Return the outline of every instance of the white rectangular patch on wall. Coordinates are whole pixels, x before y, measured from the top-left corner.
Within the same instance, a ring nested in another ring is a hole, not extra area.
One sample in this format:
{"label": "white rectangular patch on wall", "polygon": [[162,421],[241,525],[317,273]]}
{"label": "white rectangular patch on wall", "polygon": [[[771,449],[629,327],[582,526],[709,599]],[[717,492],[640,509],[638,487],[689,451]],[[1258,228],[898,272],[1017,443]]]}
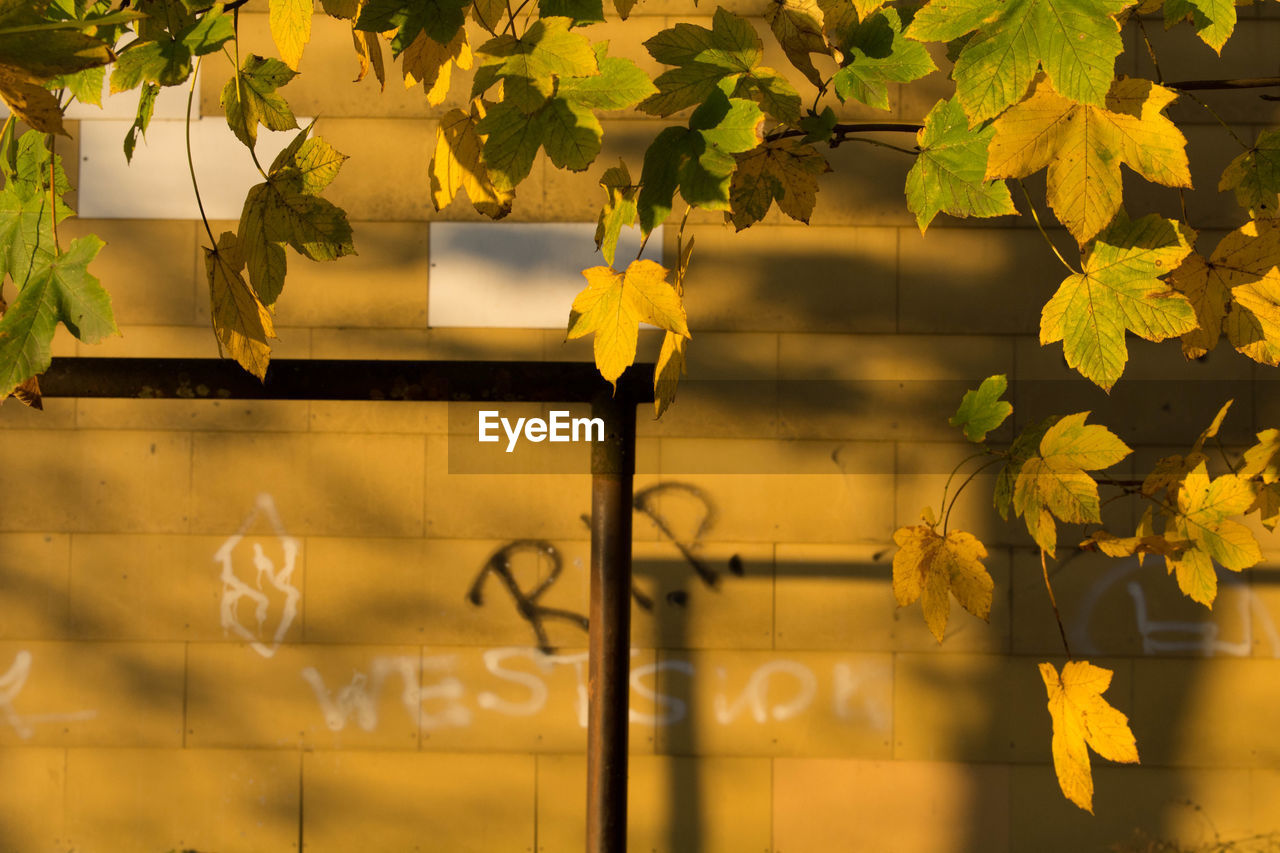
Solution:
{"label": "white rectangular patch on wall", "polygon": [[[581,270],[606,263],[594,243],[595,223],[492,223],[432,222],[430,228],[428,306],[428,325],[434,327],[565,328],[573,297],[587,285]],[[615,254],[615,268],[624,269],[641,247],[638,228],[624,228]],[[663,239],[661,226],[653,231],[641,257],[661,264]]]}
{"label": "white rectangular patch on wall", "polygon": [[[125,158],[121,144],[133,121],[102,121],[82,122],[80,126],[79,215],[84,218],[133,219],[199,219],[199,212],[189,173],[185,141],[185,122],[152,122],[144,139],[139,138],[131,167]],[[248,189],[263,180],[244,145],[237,140],[222,116],[191,121],[192,155],[207,218],[238,221]],[[259,129],[256,151],[259,162],[268,169],[272,160],[296,136],[297,130],[277,132]],[[299,118],[299,125],[305,127],[310,120]]]}

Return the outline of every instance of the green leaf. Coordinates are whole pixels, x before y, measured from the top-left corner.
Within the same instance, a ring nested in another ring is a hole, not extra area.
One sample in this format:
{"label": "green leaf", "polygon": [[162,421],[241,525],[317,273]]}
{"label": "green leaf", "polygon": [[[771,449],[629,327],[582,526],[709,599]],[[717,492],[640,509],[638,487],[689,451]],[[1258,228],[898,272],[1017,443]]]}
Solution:
{"label": "green leaf", "polygon": [[123,148],[127,161],[131,162],[132,155],[136,146],[137,138],[140,134],[144,137],[152,117],[156,100],[160,87],[154,83],[145,83],[141,89],[135,121],[127,133],[123,144]]}
{"label": "green leaf", "polygon": [[744,97],[757,101],[768,115],[777,121],[784,123],[798,123],[801,117],[801,102],[798,93],[784,77],[766,68],[756,68],[751,73],[741,75],[734,92],[734,97]]}
{"label": "green leaf", "polygon": [[1108,391],[1121,376],[1127,359],[1126,331],[1131,331],[1148,340],[1159,341],[1196,329],[1195,311],[1189,301],[1159,278],[1174,269],[1191,251],[1179,224],[1151,214],[1133,223],[1123,213],[1098,237],[1086,259],[1083,273],[1068,276],[1042,311],[1040,339],[1042,346],[1062,340],[1067,364]]}
{"label": "green leaf", "polygon": [[960,217],[991,217],[1017,213],[1004,181],[986,181],[988,148],[995,131],[990,125],[973,132],[969,129],[967,119],[957,99],[938,102],[930,112],[918,137],[920,153],[907,176],[906,195],[909,209],[914,213],[922,234],[938,212]]}
{"label": "green leaf", "polygon": [[91,104],[102,107],[102,89],[106,76],[105,67],[98,66],[73,73],[59,76],[50,81],[50,88],[65,88],[81,103]]}
{"label": "green leaf", "polygon": [[495,65],[497,77],[521,79],[545,98],[550,96],[554,88],[554,78],[594,76],[600,71],[592,45],[583,35],[571,31],[572,19],[567,17],[537,18],[519,39],[506,35],[492,39],[477,49],[483,65]]}
{"label": "green leaf", "polygon": [[903,38],[901,18],[895,9],[887,8],[877,12],[859,24],[852,33],[844,51],[846,56],[844,66],[834,77],[835,92],[842,102],[851,98],[884,111],[889,109],[887,83],[906,83],[920,78],[937,69],[923,44]]}
{"label": "green leaf", "polygon": [[689,133],[685,128],[672,127],[662,130],[646,150],[641,175],[641,185],[637,205],[642,234],[647,235],[664,222],[671,212],[673,197],[679,183],[680,165],[687,154],[686,139]]}
{"label": "green leaf", "polygon": [[259,124],[271,130],[289,130],[297,127],[297,122],[286,100],[275,91],[297,75],[281,61],[250,54],[239,71],[230,78],[223,89],[221,99],[228,124],[235,135],[244,144],[251,149],[256,145],[257,129]]}
{"label": "green leaf", "polygon": [[591,110],[617,110],[628,109],[657,91],[649,76],[631,60],[606,56],[607,42],[596,45],[596,53],[600,73],[594,76],[561,78],[557,91],[558,96]]}
{"label": "green leaf", "polygon": [[[638,108],[653,115],[664,116],[704,102],[724,79],[735,82],[737,75],[749,74],[756,69],[762,54],[762,45],[752,26],[743,19],[720,8],[715,13],[712,30],[688,24],[680,24],[644,42],[651,55],[660,62],[680,66],[662,74],[654,81],[659,91],[641,103]],[[761,85],[768,86],[768,81],[761,77]]]}
{"label": "green leaf", "polygon": [[666,116],[703,102],[717,89],[721,80],[731,74],[722,67],[705,63],[694,62],[663,73],[653,81],[659,91],[640,103],[638,108],[652,115]]}
{"label": "green leaf", "polygon": [[473,5],[469,0],[368,0],[361,7],[360,14],[354,26],[354,30],[375,33],[397,30],[392,42],[393,56],[398,56],[412,45],[420,33],[425,33],[441,45],[450,43],[464,23],[467,10]]}
{"label": "green leaf", "polygon": [[0,320],[0,400],[8,396],[19,383],[44,371],[50,363],[50,344],[58,323],[63,323],[78,339],[91,344],[118,332],[111,310],[110,297],[86,268],[104,244],[96,236],[88,235],[72,242],[67,251],[56,256],[44,255],[44,261],[33,269],[13,302]]}
{"label": "green leaf", "polygon": [[999,427],[1012,413],[1012,405],[1000,398],[1007,389],[1007,378],[1003,375],[995,375],[985,379],[977,389],[966,392],[956,413],[949,420],[950,425],[961,427],[969,440],[973,442],[981,442],[985,440],[987,433]]}
{"label": "green leaf", "polygon": [[529,116],[505,101],[492,106],[487,113],[476,125],[476,131],[484,137],[483,156],[493,187],[500,193],[510,191],[530,173],[537,152],[543,141],[544,130],[541,120],[542,112]]}
{"label": "green leaf", "polygon": [[1002,4],[986,4],[970,0],[932,0],[916,17],[906,32],[911,39],[947,41],[974,29],[979,33],[961,49],[953,74],[958,94],[972,125],[993,117],[1023,98],[1040,67],[1044,69],[1054,89],[1073,101],[1102,108],[1114,76],[1115,59],[1123,49],[1119,26],[1113,16],[1131,4],[1130,0],[1011,0]]}
{"label": "green leaf", "polygon": [[1238,203],[1255,218],[1274,218],[1280,215],[1280,129],[1273,128],[1261,130],[1252,148],[1234,158],[1224,171],[1219,184],[1219,191],[1234,190]]}
{"label": "green leaf", "polygon": [[1003,519],[1008,520],[1017,478],[1024,463],[1037,454],[1040,442],[1047,431],[1058,419],[1051,416],[1038,424],[1029,424],[1017,437],[1007,453],[1006,459],[997,476],[993,492],[993,505]]}
{"label": "green leaf", "polygon": [[549,100],[540,117],[540,125],[543,130],[542,145],[554,166],[580,172],[587,168],[600,152],[603,134],[603,128],[593,112],[577,103],[558,97],[554,97]]}
{"label": "green leaf", "polygon": [[49,172],[52,162],[54,174],[55,215],[59,223],[73,213],[61,198],[70,188],[59,156],[52,158],[41,133],[31,129],[6,148],[4,159],[6,183],[0,194],[0,281],[6,273],[19,287],[32,273],[33,267],[43,263],[54,254],[54,240],[50,213]]}
{"label": "green leaf", "polygon": [[1167,0],[1164,6],[1166,30],[1184,18],[1190,17],[1197,33],[1204,42],[1220,54],[1222,49],[1234,30],[1237,20],[1237,14],[1234,0]]}

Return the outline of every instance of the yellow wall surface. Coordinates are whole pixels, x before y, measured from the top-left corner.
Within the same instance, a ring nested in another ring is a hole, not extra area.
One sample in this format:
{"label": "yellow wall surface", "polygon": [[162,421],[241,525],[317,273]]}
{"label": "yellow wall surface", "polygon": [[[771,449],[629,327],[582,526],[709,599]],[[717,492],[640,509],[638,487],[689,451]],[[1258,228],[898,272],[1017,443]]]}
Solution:
{"label": "yellow wall surface", "polygon": [[[990,510],[991,477],[979,476],[952,516],[988,544],[996,594],[989,624],[953,608],[945,644],[935,643],[916,608],[896,609],[889,583],[893,529],[914,522],[970,448],[946,422],[964,390],[994,372],[1010,375],[1017,427],[1052,414],[1090,409],[1137,449],[1136,467],[1185,446],[1230,395],[1236,397],[1223,440],[1233,450],[1280,421],[1277,376],[1223,349],[1187,364],[1174,346],[1132,342],[1128,373],[1110,398],[1066,369],[1059,349],[1037,344],[1038,313],[1062,273],[1029,218],[938,222],[922,238],[902,199],[908,156],[852,143],[833,150],[810,228],[773,214],[741,235],[708,212],[690,217],[696,247],[687,290],[691,381],[661,422],[640,408],[634,572],[652,608],[634,608],[631,691],[630,849],[639,853],[987,853],[1148,849],[1148,840],[1176,839],[1186,850],[1280,831],[1280,541],[1263,533],[1264,564],[1227,579],[1212,613],[1184,599],[1160,567],[1079,554],[1050,567],[1074,652],[1116,670],[1107,698],[1131,719],[1143,764],[1120,767],[1095,758],[1095,817],[1063,800],[1051,768],[1050,723],[1037,663],[1064,657],[1030,538]],[[431,403],[48,399],[41,414],[7,403],[0,414],[0,853],[383,851],[566,853],[584,848],[586,636],[577,619],[545,615],[546,652],[502,579],[525,591],[554,576],[538,605],[581,616],[586,610],[590,487],[585,450],[547,458],[521,451],[501,474],[464,473],[483,461],[471,407]],[[463,201],[432,213],[426,168],[437,118],[465,96],[463,79],[439,109],[396,84],[350,83],[356,69],[346,25],[318,16],[300,76],[283,92],[349,160],[330,193],[352,216],[359,256],[323,266],[294,257],[277,316],[280,358],[590,360],[590,347],[555,330],[431,328],[430,223],[478,218]],[[64,226],[108,241],[94,270],[111,293],[123,335],[93,348],[59,336],[54,355],[215,357],[197,221],[98,220]],[[511,220],[594,222],[600,170],[624,156],[637,176],[644,147],[663,124],[621,116],[605,120],[605,149],[595,167],[573,176],[538,160]],[[1207,113],[1181,104],[1198,189],[1186,198],[1191,221],[1210,237],[1234,226],[1236,210],[1215,179],[1236,149]],[[640,42],[678,19],[708,24],[711,7],[642,0],[631,20],[594,26],[589,35],[656,72]],[[1226,74],[1275,75],[1280,6],[1243,8]],[[1188,32],[1152,29],[1162,55],[1192,78],[1209,51]],[[948,85],[942,72],[893,100],[888,119],[918,120]],[[1280,105],[1236,93],[1210,96],[1231,120],[1275,123]],[[240,15],[244,51],[271,52],[264,4],[254,0]],[[222,74],[212,59],[198,95],[204,116],[217,115]],[[754,0],[740,0],[766,38],[765,64],[786,67]],[[1121,59],[1121,72],[1150,73],[1136,43]],[[1132,209],[1169,198],[1134,185]],[[849,106],[841,117],[886,119],[886,114]],[[641,357],[653,358],[657,340],[644,333]]]}

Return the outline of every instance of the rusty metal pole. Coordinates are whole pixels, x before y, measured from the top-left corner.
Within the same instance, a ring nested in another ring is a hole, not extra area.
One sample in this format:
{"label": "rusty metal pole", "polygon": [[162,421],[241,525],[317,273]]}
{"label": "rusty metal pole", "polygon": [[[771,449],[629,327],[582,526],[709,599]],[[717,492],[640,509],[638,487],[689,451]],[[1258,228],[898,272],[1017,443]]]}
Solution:
{"label": "rusty metal pole", "polygon": [[635,465],[635,399],[624,385],[612,396],[607,389],[592,400],[592,416],[604,420],[605,440],[593,445],[589,628],[587,853],[626,853],[630,652],[630,608],[633,481]]}

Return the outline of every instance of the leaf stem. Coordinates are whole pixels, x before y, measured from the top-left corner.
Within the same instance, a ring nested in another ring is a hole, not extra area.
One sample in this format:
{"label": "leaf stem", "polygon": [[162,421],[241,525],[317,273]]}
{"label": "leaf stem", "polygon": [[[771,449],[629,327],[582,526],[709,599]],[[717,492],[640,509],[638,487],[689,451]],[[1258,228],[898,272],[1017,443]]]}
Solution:
{"label": "leaf stem", "polygon": [[955,465],[949,474],[945,482],[939,509],[945,510],[947,503],[947,497],[952,483],[955,477],[963,466],[974,460],[982,457],[991,452],[988,448],[967,456]]}
{"label": "leaf stem", "polygon": [[919,155],[919,150],[905,148],[881,141],[865,137],[851,136],[834,137],[829,143],[830,147],[835,147],[846,141],[866,143],[875,146],[884,148],[906,154],[914,157]]}
{"label": "leaf stem", "polygon": [[955,503],[964,489],[979,473],[992,465],[1002,461],[1003,457],[998,456],[988,460],[972,471],[956,490],[949,504],[945,506],[943,518],[943,529],[942,534],[945,539],[947,533],[950,515]]}
{"label": "leaf stem", "polygon": [[1280,87],[1280,77],[1260,78],[1216,79],[1182,81],[1163,84],[1167,87],[1182,91],[1201,90],[1231,90],[1257,88]]}
{"label": "leaf stem", "polygon": [[475,17],[479,23],[481,27],[491,34],[492,36],[497,37],[498,33],[494,30],[484,18],[478,6],[477,0],[472,0],[472,8],[475,13]]}
{"label": "leaf stem", "polygon": [[185,143],[188,165],[193,188],[202,222],[209,237],[212,250],[217,251],[217,242],[213,234],[203,206],[193,161],[190,133],[191,121],[191,113],[197,76],[203,57],[199,57],[196,62],[191,78],[185,118]]}
{"label": "leaf stem", "polygon": [[1046,554],[1045,550],[1040,548],[1040,553],[1043,577],[1055,617],[1066,656],[1070,661],[1073,657],[1069,645],[1063,622],[1060,614],[1047,569]]}
{"label": "leaf stem", "polygon": [[[233,40],[235,53],[234,58],[234,67],[233,72],[235,76],[237,100],[240,106],[240,114],[243,120],[245,113],[245,102],[243,97],[242,80],[240,69],[240,60],[238,34],[238,23],[239,9],[233,13],[233,30],[235,34]],[[268,180],[268,176],[258,160],[254,146],[248,146],[251,158],[255,166],[264,180]],[[249,136],[249,128],[245,127],[246,136]],[[196,74],[193,72],[193,82]],[[190,106],[188,106],[188,116],[190,110]]]}
{"label": "leaf stem", "polygon": [[1042,224],[1031,198],[1022,181],[1018,180],[1017,182],[1026,200],[1033,219],[1042,236],[1060,261],[1067,269],[1076,274],[1081,274],[1079,270],[1069,263],[1049,236],[1047,232]]}

